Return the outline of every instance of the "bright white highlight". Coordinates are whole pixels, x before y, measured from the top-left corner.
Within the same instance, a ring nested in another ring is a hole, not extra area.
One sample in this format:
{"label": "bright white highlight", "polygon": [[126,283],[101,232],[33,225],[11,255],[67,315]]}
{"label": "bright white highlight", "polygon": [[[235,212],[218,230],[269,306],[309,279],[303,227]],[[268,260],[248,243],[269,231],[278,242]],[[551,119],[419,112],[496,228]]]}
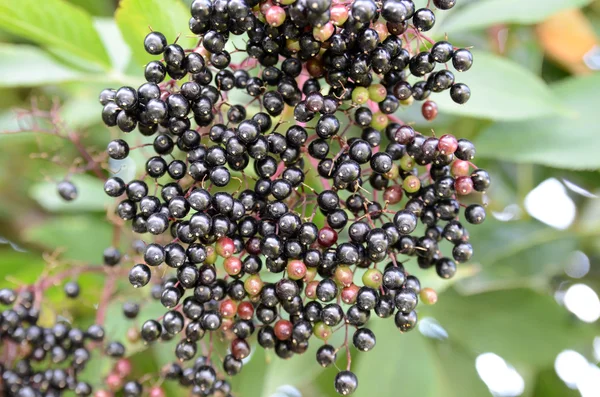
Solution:
{"label": "bright white highlight", "polygon": [[564,304],[566,308],[578,317],[582,321],[590,323],[594,322],[600,318],[600,300],[595,291],[585,284],[574,284],[566,292],[564,298]]}
{"label": "bright white highlight", "polygon": [[565,350],[558,355],[555,361],[555,370],[560,379],[571,389],[578,389],[582,397],[596,397],[600,388],[600,369],[595,365],[588,362],[581,354],[571,350]]}
{"label": "bright white highlight", "polygon": [[483,353],[477,357],[475,363],[476,369],[480,377],[486,384],[492,394],[498,397],[514,397],[519,396],[524,392],[525,386],[524,380],[518,372],[501,357],[493,353]]}
{"label": "bright white highlight", "polygon": [[572,224],[576,216],[576,207],[573,201],[567,194],[566,189],[562,183],[554,178],[550,178],[541,183],[526,196],[525,201],[525,206],[526,210],[531,216],[548,225],[557,229],[566,229]]}

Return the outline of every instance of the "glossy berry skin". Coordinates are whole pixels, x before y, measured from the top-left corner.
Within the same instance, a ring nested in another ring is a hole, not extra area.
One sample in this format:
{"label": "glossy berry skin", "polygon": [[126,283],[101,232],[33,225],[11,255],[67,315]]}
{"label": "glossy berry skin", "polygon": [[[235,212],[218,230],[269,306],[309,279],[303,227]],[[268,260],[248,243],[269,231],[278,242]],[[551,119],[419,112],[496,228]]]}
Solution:
{"label": "glossy berry skin", "polygon": [[426,8],[423,8],[416,11],[413,16],[413,23],[416,28],[421,31],[428,31],[434,26],[435,22],[435,17],[434,13],[430,10]]}
{"label": "glossy berry skin", "polygon": [[353,394],[358,387],[358,379],[355,374],[349,371],[341,371],[335,376],[334,386],[337,393],[344,396]]}
{"label": "glossy berry skin", "polygon": [[107,148],[107,152],[112,159],[120,160],[124,159],[128,156],[129,152],[129,146],[126,141],[120,139],[116,139],[109,143]]}
{"label": "glossy berry skin", "polygon": [[465,218],[469,223],[474,224],[482,224],[486,217],[486,212],[484,208],[480,205],[476,204],[472,204],[465,209]]}
{"label": "glossy berry skin", "polygon": [[454,51],[452,58],[452,64],[455,69],[459,72],[464,72],[470,69],[473,64],[473,57],[470,51],[466,49],[461,49]]}
{"label": "glossy berry skin", "polygon": [[450,91],[450,95],[453,101],[459,104],[465,104],[469,100],[471,95],[471,91],[469,87],[465,84],[461,83],[456,83],[451,86]]}
{"label": "glossy berry skin", "polygon": [[328,367],[334,364],[336,360],[337,356],[334,347],[330,345],[326,344],[318,348],[316,355],[316,359],[319,364],[323,367]]}
{"label": "glossy berry skin", "polygon": [[329,247],[331,246],[337,241],[338,235],[336,231],[329,227],[324,227],[319,231],[318,235],[318,239],[319,245],[323,246],[324,247]]}
{"label": "glossy berry skin", "polygon": [[147,52],[152,55],[158,55],[163,53],[167,44],[167,39],[162,33],[158,32],[150,32],[144,40],[144,47]]}
{"label": "glossy berry skin", "polygon": [[135,288],[139,288],[144,286],[150,281],[151,275],[150,268],[144,264],[139,264],[134,266],[131,270],[129,274],[129,281]]}
{"label": "glossy berry skin", "polygon": [[407,332],[413,329],[417,322],[417,315],[415,311],[413,311],[407,314],[401,313],[403,312],[398,311],[395,316],[395,323],[398,329],[402,332]]}
{"label": "glossy berry skin", "polygon": [[473,187],[476,191],[480,192],[484,192],[489,188],[491,184],[491,180],[488,172],[482,169],[477,169],[471,174],[471,178],[473,182]]}
{"label": "glossy berry skin", "polygon": [[356,330],[353,336],[353,343],[356,348],[361,351],[365,352],[369,351],[375,347],[376,341],[375,334],[370,330],[366,328],[361,328]]}
{"label": "glossy berry skin", "polygon": [[422,108],[422,114],[424,118],[428,121],[430,121],[434,120],[437,116],[438,112],[438,108],[436,103],[432,101],[427,101],[423,103]]}
{"label": "glossy berry skin", "polygon": [[442,10],[448,10],[454,7],[456,3],[456,0],[433,0],[433,4],[438,8]]}
{"label": "glossy berry skin", "polygon": [[[414,38],[434,27],[436,9],[452,9],[456,0],[437,0],[418,10],[412,0],[354,0],[347,4],[334,4],[329,0],[278,1],[238,0],[192,0],[189,28],[199,41],[197,48],[186,49],[155,31],[144,38],[145,51],[157,57],[144,68],[145,85],[104,90],[99,96],[104,123],[126,133],[142,133],[145,148],[131,153],[146,154],[145,174],[134,181],[111,177],[104,184],[106,194],[117,199],[116,215],[136,233],[149,235],[129,250],[106,249],[104,261],[108,266],[125,265],[134,288],[151,284],[150,297],[164,305],[162,314],[140,319],[140,304],[125,302],[123,317],[136,320],[127,336],[130,342],[173,341],[171,364],[162,375],[177,382],[192,395],[234,395],[224,376],[238,375],[251,351],[250,339],[256,331],[258,345],[285,359],[304,353],[315,339],[324,340],[314,357],[322,367],[336,365],[337,348],[328,344],[335,330],[352,325],[352,343],[359,352],[369,351],[376,346],[376,335],[366,327],[372,314],[394,321],[401,333],[416,327],[418,299],[433,304],[437,295],[422,287],[410,268],[415,265],[449,279],[473,253],[467,228],[486,219],[484,207],[467,202],[490,188],[489,175],[471,163],[476,149],[471,141],[415,129],[391,115],[417,101],[426,121],[437,117],[436,95],[448,95],[457,104],[467,104],[472,91],[454,74],[472,68],[473,54],[444,40],[421,48]],[[134,378],[119,376],[116,365],[106,379],[107,393],[166,395],[160,385],[144,390]],[[200,356],[197,344],[208,335],[227,339],[230,351],[222,358]],[[359,381],[351,371],[341,371],[335,378],[334,387],[340,395],[352,395]],[[135,139],[115,139],[105,150],[111,160],[125,160]],[[241,50],[250,56],[242,64],[232,65],[231,41],[235,36],[248,34]],[[46,354],[62,361],[66,347],[47,351],[34,347],[35,356],[43,360]],[[107,356],[123,356],[122,345],[109,340],[105,344]],[[0,291],[0,303],[17,301],[15,294]],[[452,255],[442,256],[444,239],[452,243]],[[20,337],[34,339],[44,336],[34,328]],[[2,316],[0,329],[13,323]],[[346,119],[359,128],[347,129]],[[64,291],[75,297],[71,284]],[[312,184],[314,175],[323,184]],[[252,97],[240,101],[240,93]],[[285,122],[293,114],[296,123]]]}
{"label": "glossy berry skin", "polygon": [[431,55],[434,61],[438,63],[444,63],[449,62],[452,58],[454,51],[452,44],[446,41],[440,41],[433,45],[431,51]]}

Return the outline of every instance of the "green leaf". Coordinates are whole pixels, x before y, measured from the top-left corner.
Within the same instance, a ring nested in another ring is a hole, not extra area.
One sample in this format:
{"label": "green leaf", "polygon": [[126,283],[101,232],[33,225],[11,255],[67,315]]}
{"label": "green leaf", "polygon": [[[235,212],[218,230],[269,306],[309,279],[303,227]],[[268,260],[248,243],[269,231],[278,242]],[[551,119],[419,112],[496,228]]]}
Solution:
{"label": "green leaf", "polygon": [[70,179],[74,184],[78,191],[78,197],[72,201],[68,202],[59,196],[56,186],[56,182],[42,182],[32,186],[29,195],[41,205],[45,209],[52,212],[71,212],[94,211],[105,211],[105,207],[109,205],[112,201],[104,192],[102,181],[89,175],[75,175]]}
{"label": "green leaf", "polygon": [[37,47],[26,45],[17,45],[2,43],[0,46],[0,87],[26,87],[59,83],[76,80],[81,74],[57,62],[45,52]]}
{"label": "green leaf", "polygon": [[115,17],[124,39],[129,45],[132,51],[132,57],[140,67],[157,58],[145,52],[143,45],[144,38],[150,32],[149,27],[153,30],[163,33],[169,42],[174,42],[179,34],[178,44],[185,48],[193,48],[198,40],[189,37],[188,23],[190,16],[189,11],[180,0],[121,0]]}
{"label": "green leaf", "polygon": [[7,287],[16,287],[12,281],[18,281],[24,283],[31,283],[35,282],[37,278],[46,265],[41,255],[34,253],[16,251],[7,244],[0,244],[0,288]]}
{"label": "green leaf", "polygon": [[534,24],[544,20],[554,14],[566,9],[580,8],[592,2],[590,0],[480,0],[471,3],[450,13],[442,25],[442,31],[450,33],[488,27],[493,25],[510,23],[521,24]]}
{"label": "green leaf", "polygon": [[[377,395],[383,396],[456,397],[479,397],[489,395],[487,389],[475,371],[475,356],[466,352],[451,341],[435,341],[424,336],[417,330],[402,335],[391,321],[377,319],[368,325],[377,336],[377,344],[373,350],[367,353],[356,353],[352,360],[358,359],[358,363],[353,369],[359,378],[359,387],[353,396],[362,397]],[[333,383],[328,386],[333,389]]]}
{"label": "green leaf", "polygon": [[557,354],[567,348],[576,349],[580,346],[588,346],[595,334],[593,327],[575,320],[566,309],[559,306],[552,295],[526,289],[511,289],[461,297],[455,290],[449,290],[441,294],[436,305],[422,309],[428,315],[432,315],[449,334],[449,339],[458,342],[468,350],[475,353],[492,352],[498,354],[512,364],[523,363],[542,366],[554,361]]}
{"label": "green leaf", "polygon": [[511,61],[487,52],[473,51],[474,62],[472,68],[466,73],[456,73],[456,81],[467,84],[470,88],[472,93],[470,99],[466,104],[460,105],[453,102],[448,92],[441,93],[433,97],[441,112],[495,120],[524,120],[554,114],[565,111],[558,100],[542,80],[530,71]]}
{"label": "green leaf", "polygon": [[598,128],[600,124],[600,114],[597,108],[597,95],[600,90],[600,73],[587,76],[568,79],[552,86],[553,93],[574,113],[568,116],[554,115],[527,121],[494,124],[482,132],[475,142],[479,156],[522,163],[535,163],[557,168],[578,169],[600,169],[600,157],[597,152],[600,145],[600,134]]}
{"label": "green leaf", "polygon": [[[123,302],[115,301],[108,306],[105,324],[106,335],[108,340],[121,342],[126,348],[126,355],[130,356],[136,353],[147,349],[149,346],[144,343],[140,340],[133,344],[126,338],[128,329],[132,327],[139,329],[139,325],[127,319],[123,314]],[[140,311],[138,318],[146,320],[151,319],[157,319],[164,315],[168,310],[163,307],[158,301],[150,300],[149,301],[141,302]],[[138,299],[133,300],[138,302]]]}
{"label": "green leaf", "polygon": [[110,57],[114,70],[121,72],[125,71],[131,57],[131,51],[128,45],[124,40],[118,26],[113,18],[94,18],[94,24],[107,51]]}
{"label": "green leaf", "polygon": [[84,369],[77,377],[87,382],[99,389],[104,386],[104,376],[108,375],[114,365],[114,360],[101,352],[99,349],[90,349],[91,358],[86,364]]}
{"label": "green leaf", "polygon": [[528,220],[509,222],[501,222],[490,216],[484,224],[476,226],[471,236],[471,242],[476,251],[471,263],[480,269],[473,277],[460,280],[457,285],[461,292],[472,294],[494,289],[508,289],[525,286],[534,287],[540,285],[547,285],[548,281],[557,274],[563,272],[567,259],[567,255],[576,248],[577,237],[583,237],[572,231],[562,231],[551,228],[533,220]]}
{"label": "green leaf", "polygon": [[90,15],[81,9],[68,3],[64,0],[45,0],[42,6],[38,0],[22,0],[18,1],[6,1],[0,2],[0,28],[18,36],[22,37],[44,46],[56,54],[60,54],[62,59],[84,62],[89,66],[97,68],[108,69],[110,65],[109,58],[95,29]]}
{"label": "green leaf", "polygon": [[533,397],[579,397],[581,394],[576,390],[571,389],[558,377],[554,368],[549,368],[539,372],[535,384],[535,388],[533,392]]}
{"label": "green leaf", "polygon": [[33,226],[25,230],[23,238],[30,243],[40,245],[46,249],[64,249],[64,258],[86,261],[92,263],[98,263],[101,261],[103,250],[111,244],[112,234],[112,226],[106,221],[104,216],[94,217],[88,214],[84,215],[64,215],[60,217],[55,217]]}

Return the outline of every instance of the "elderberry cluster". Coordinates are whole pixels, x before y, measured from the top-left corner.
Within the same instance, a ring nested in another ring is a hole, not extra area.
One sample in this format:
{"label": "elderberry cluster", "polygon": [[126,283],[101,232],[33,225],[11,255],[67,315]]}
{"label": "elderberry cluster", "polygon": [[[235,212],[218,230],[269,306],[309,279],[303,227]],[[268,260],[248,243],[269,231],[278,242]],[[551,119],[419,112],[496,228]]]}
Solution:
{"label": "elderberry cluster", "polygon": [[[94,324],[85,329],[75,328],[65,321],[57,321],[50,327],[39,326],[40,312],[35,303],[34,293],[29,290],[16,291],[9,289],[0,289],[0,306],[8,306],[0,314],[0,343],[3,348],[0,364],[0,391],[4,396],[17,397],[60,396],[69,391],[77,396],[91,396],[93,387],[88,383],[79,379],[79,375],[91,359],[90,344],[101,344],[105,336],[104,328]],[[122,352],[114,352],[117,342],[112,342],[114,356]]]}
{"label": "elderberry cluster", "polygon": [[[324,368],[335,364],[340,349],[329,343],[335,330],[353,328],[352,343],[360,352],[374,349],[377,338],[367,326],[372,313],[382,318],[392,317],[401,332],[411,331],[417,323],[416,303],[424,296],[419,280],[403,266],[413,256],[421,269],[433,267],[441,278],[452,278],[459,263],[470,260],[473,252],[467,229],[459,219],[461,205],[468,224],[484,222],[486,212],[480,204],[461,204],[461,197],[488,190],[490,175],[472,164],[476,149],[471,142],[451,136],[425,136],[392,115],[402,106],[427,99],[431,92],[449,91],[453,100],[463,105],[470,97],[469,87],[456,81],[447,64],[462,73],[474,63],[471,53],[443,41],[430,43],[422,33],[434,27],[435,15],[428,7],[416,10],[412,0],[357,0],[347,3],[333,3],[329,0],[287,0],[279,2],[251,0],[194,0],[191,6],[190,30],[200,38],[197,47],[187,50],[158,32],[150,32],[143,41],[147,53],[163,57],[145,65],[146,83],[138,88],[105,89],[100,95],[103,122],[128,134],[137,128],[147,143],[131,148],[124,139],[111,140],[106,151],[113,160],[124,160],[132,150],[154,149],[146,163],[144,177],[126,182],[114,175],[105,182],[105,193],[120,200],[115,212],[137,233],[144,234],[143,262],[132,266],[128,279],[135,288],[152,284],[152,294],[168,311],[159,319],[146,319],[139,335],[146,343],[177,338],[176,362],[165,369],[165,377],[191,389],[193,395],[232,395],[226,377],[239,373],[251,351],[250,339],[255,333],[259,345],[285,359],[306,352],[313,337],[324,341],[315,358]],[[208,355],[197,356],[211,334],[230,341],[229,352],[220,363]],[[335,390],[342,395],[352,394],[359,385],[348,364],[335,378]],[[241,64],[232,63],[231,35],[244,36],[246,57]],[[105,264],[115,266],[122,258],[113,247],[105,252]],[[426,101],[421,108],[426,119],[433,119],[438,111],[434,102]],[[433,5],[442,10],[453,8],[455,0],[433,0]],[[249,95],[247,103],[236,103],[232,90]],[[446,256],[440,242],[449,240],[451,254]],[[315,189],[309,178],[319,178],[323,188]],[[411,85],[409,75],[423,79]],[[297,123],[287,125],[292,114]],[[136,317],[129,307],[126,316]]]}

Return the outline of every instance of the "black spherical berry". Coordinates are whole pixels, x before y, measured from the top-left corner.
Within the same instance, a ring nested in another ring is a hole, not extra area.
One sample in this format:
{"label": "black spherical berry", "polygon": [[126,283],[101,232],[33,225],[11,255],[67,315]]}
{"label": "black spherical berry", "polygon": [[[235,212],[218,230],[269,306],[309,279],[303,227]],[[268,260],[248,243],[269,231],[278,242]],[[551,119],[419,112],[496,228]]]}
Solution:
{"label": "black spherical berry", "polygon": [[447,10],[452,8],[456,4],[456,0],[433,0],[433,4],[438,8],[442,10]]}
{"label": "black spherical berry", "polygon": [[452,61],[453,66],[457,71],[462,72],[466,71],[470,69],[473,63],[473,58],[472,54],[469,50],[465,49],[460,49],[453,52]]}
{"label": "black spherical berry", "polygon": [[144,47],[147,52],[152,55],[157,55],[162,54],[165,49],[167,45],[167,39],[162,33],[158,32],[151,32],[144,38]]}
{"label": "black spherical berry", "polygon": [[353,336],[353,345],[360,351],[364,352],[369,351],[375,347],[376,341],[375,335],[370,329],[366,328],[361,328],[356,330]]}
{"label": "black spherical berry", "polygon": [[471,96],[471,92],[469,87],[465,84],[461,83],[456,83],[451,86],[450,90],[450,94],[453,101],[459,104],[463,104],[467,102]]}
{"label": "black spherical berry", "polygon": [[482,224],[486,217],[486,213],[484,207],[480,205],[476,204],[472,204],[465,209],[465,217],[468,222],[472,224]]}
{"label": "black spherical berry", "polygon": [[349,371],[342,371],[337,374],[335,378],[334,385],[336,392],[343,396],[350,395],[355,392],[358,387],[358,380],[355,374]]}
{"label": "black spherical berry", "polygon": [[150,280],[151,276],[151,272],[148,266],[144,264],[137,264],[130,270],[129,277],[130,282],[135,288],[139,288],[145,286]]}
{"label": "black spherical berry", "polygon": [[413,18],[413,24],[418,30],[423,31],[428,31],[434,26],[435,22],[435,15],[430,9],[426,8],[421,8],[414,13]]}
{"label": "black spherical berry", "polygon": [[78,195],[78,191],[76,187],[73,183],[69,181],[64,180],[59,182],[57,186],[57,190],[62,199],[66,201],[71,201],[77,198]]}

